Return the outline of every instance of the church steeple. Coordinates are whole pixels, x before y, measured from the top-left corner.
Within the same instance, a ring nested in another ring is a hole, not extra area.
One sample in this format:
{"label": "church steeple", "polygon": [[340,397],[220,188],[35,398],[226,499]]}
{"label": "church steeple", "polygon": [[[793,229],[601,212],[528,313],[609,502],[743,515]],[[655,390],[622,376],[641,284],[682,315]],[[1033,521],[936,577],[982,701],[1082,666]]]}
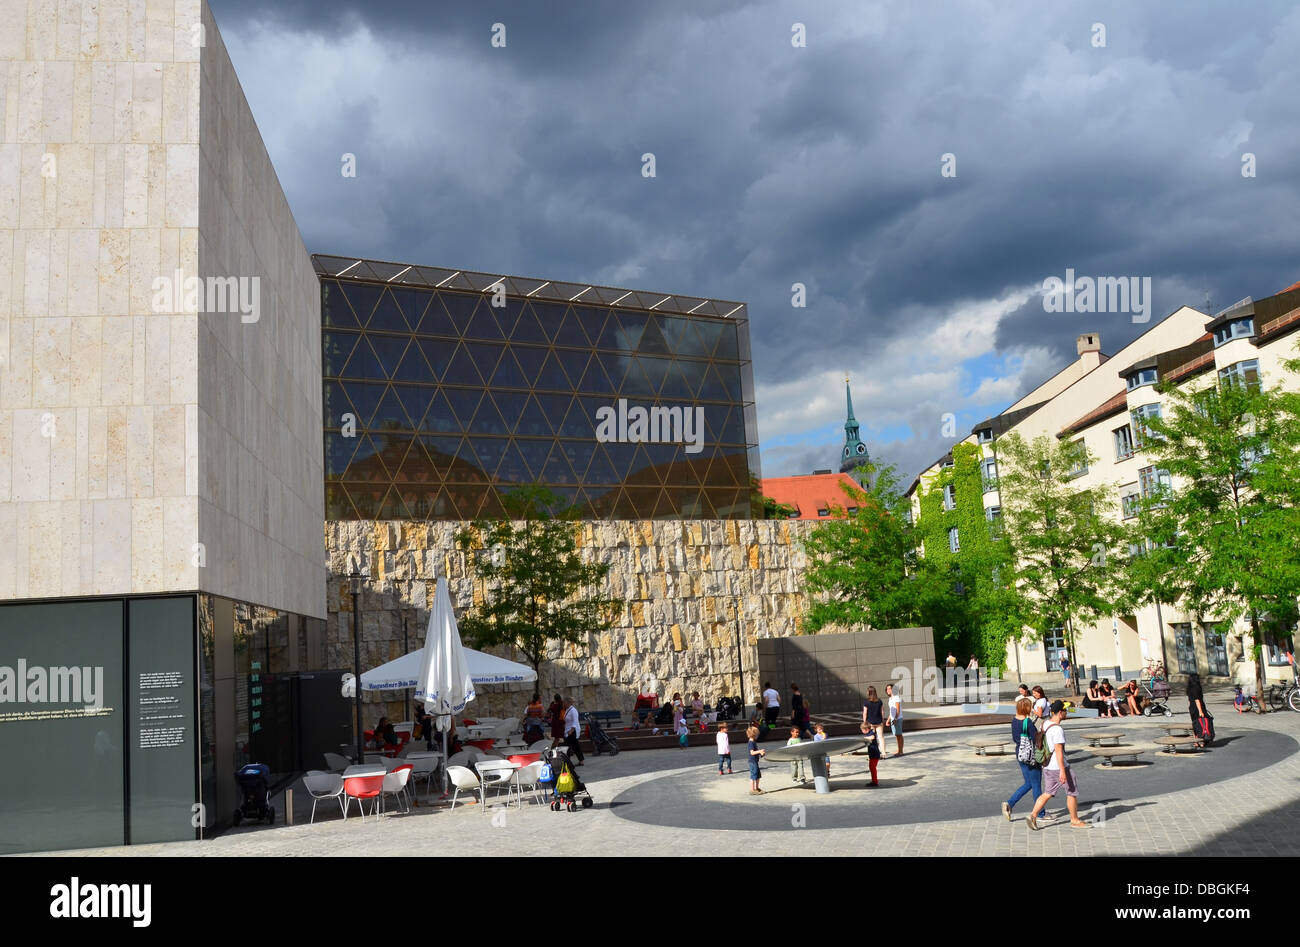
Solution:
{"label": "church steeple", "polygon": [[847,415],[845,425],[845,442],[841,456],[840,472],[852,475],[858,466],[868,463],[869,459],[866,445],[861,442],[859,435],[859,425],[854,416],[848,377],[845,378]]}

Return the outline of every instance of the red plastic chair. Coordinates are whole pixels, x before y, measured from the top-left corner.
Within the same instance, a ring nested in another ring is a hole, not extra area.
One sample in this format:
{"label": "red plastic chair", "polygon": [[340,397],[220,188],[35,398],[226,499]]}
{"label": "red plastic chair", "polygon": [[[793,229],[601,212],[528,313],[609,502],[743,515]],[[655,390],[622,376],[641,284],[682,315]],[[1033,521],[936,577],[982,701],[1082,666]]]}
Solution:
{"label": "red plastic chair", "polygon": [[[356,776],[344,778],[344,793],[347,798],[344,815],[346,820],[347,809],[352,799],[356,799],[363,819],[365,814],[362,799],[376,799],[381,793],[383,788],[384,774],[377,774],[372,776]],[[378,802],[372,804],[372,810],[378,819]]]}

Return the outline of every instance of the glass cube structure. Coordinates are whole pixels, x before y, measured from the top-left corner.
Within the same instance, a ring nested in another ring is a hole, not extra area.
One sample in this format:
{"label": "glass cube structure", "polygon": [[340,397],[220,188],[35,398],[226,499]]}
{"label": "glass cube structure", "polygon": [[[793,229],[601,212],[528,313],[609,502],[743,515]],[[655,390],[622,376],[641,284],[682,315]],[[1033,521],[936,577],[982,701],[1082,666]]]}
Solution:
{"label": "glass cube structure", "polygon": [[[312,257],[321,280],[326,492],[326,514],[329,519],[460,520],[504,515],[501,495],[524,484],[543,484],[583,517],[595,519],[751,518],[751,480],[760,477],[746,306],[740,303],[319,255]],[[645,432],[626,422],[639,409],[684,420]]]}

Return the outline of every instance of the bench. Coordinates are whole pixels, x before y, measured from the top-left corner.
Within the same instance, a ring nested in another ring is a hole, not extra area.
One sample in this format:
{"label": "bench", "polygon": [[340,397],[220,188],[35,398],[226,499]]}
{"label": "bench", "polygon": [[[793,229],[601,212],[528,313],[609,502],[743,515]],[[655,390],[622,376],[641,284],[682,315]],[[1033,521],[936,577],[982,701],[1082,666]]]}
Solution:
{"label": "bench", "polygon": [[1161,724],[1160,728],[1166,732],[1166,735],[1177,737],[1192,736],[1192,728],[1190,724]]}
{"label": "bench", "polygon": [[1163,737],[1156,738],[1154,742],[1166,748],[1162,752],[1172,755],[1184,752],[1199,752],[1201,740],[1193,736],[1178,736],[1168,735]]}
{"label": "bench", "polygon": [[1094,748],[1088,751],[1091,755],[1102,759],[1102,765],[1111,766],[1118,759],[1128,759],[1133,763],[1139,762],[1138,758],[1145,750],[1131,746],[1107,746]]}
{"label": "bench", "polygon": [[608,710],[602,711],[592,711],[586,712],[604,729],[608,730],[621,728],[622,713],[618,711]]}
{"label": "bench", "polygon": [[1121,737],[1125,737],[1125,733],[1121,731],[1108,730],[1106,731],[1094,731],[1084,732],[1080,734],[1081,737],[1088,740],[1090,747],[1097,747],[1105,745],[1105,741],[1109,740],[1113,740],[1112,746],[1117,746]]}
{"label": "bench", "polygon": [[1009,741],[1004,739],[985,739],[968,741],[968,745],[976,749],[976,754],[984,756],[995,755],[1008,755],[1013,744]]}

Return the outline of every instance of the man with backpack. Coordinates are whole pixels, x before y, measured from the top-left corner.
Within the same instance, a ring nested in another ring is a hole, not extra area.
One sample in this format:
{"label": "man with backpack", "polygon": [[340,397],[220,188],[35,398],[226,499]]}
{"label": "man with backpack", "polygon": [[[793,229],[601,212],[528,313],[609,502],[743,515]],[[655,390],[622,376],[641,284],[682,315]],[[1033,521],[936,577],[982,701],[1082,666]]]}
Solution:
{"label": "man with backpack", "polygon": [[1091,824],[1079,818],[1076,781],[1065,757],[1066,740],[1062,724],[1067,714],[1067,709],[1063,701],[1057,700],[1050,705],[1050,717],[1043,730],[1035,739],[1035,758],[1043,767],[1043,794],[1039,797],[1026,821],[1031,830],[1038,830],[1037,817],[1050,799],[1063,787],[1067,789],[1067,805],[1071,828],[1091,828]]}

